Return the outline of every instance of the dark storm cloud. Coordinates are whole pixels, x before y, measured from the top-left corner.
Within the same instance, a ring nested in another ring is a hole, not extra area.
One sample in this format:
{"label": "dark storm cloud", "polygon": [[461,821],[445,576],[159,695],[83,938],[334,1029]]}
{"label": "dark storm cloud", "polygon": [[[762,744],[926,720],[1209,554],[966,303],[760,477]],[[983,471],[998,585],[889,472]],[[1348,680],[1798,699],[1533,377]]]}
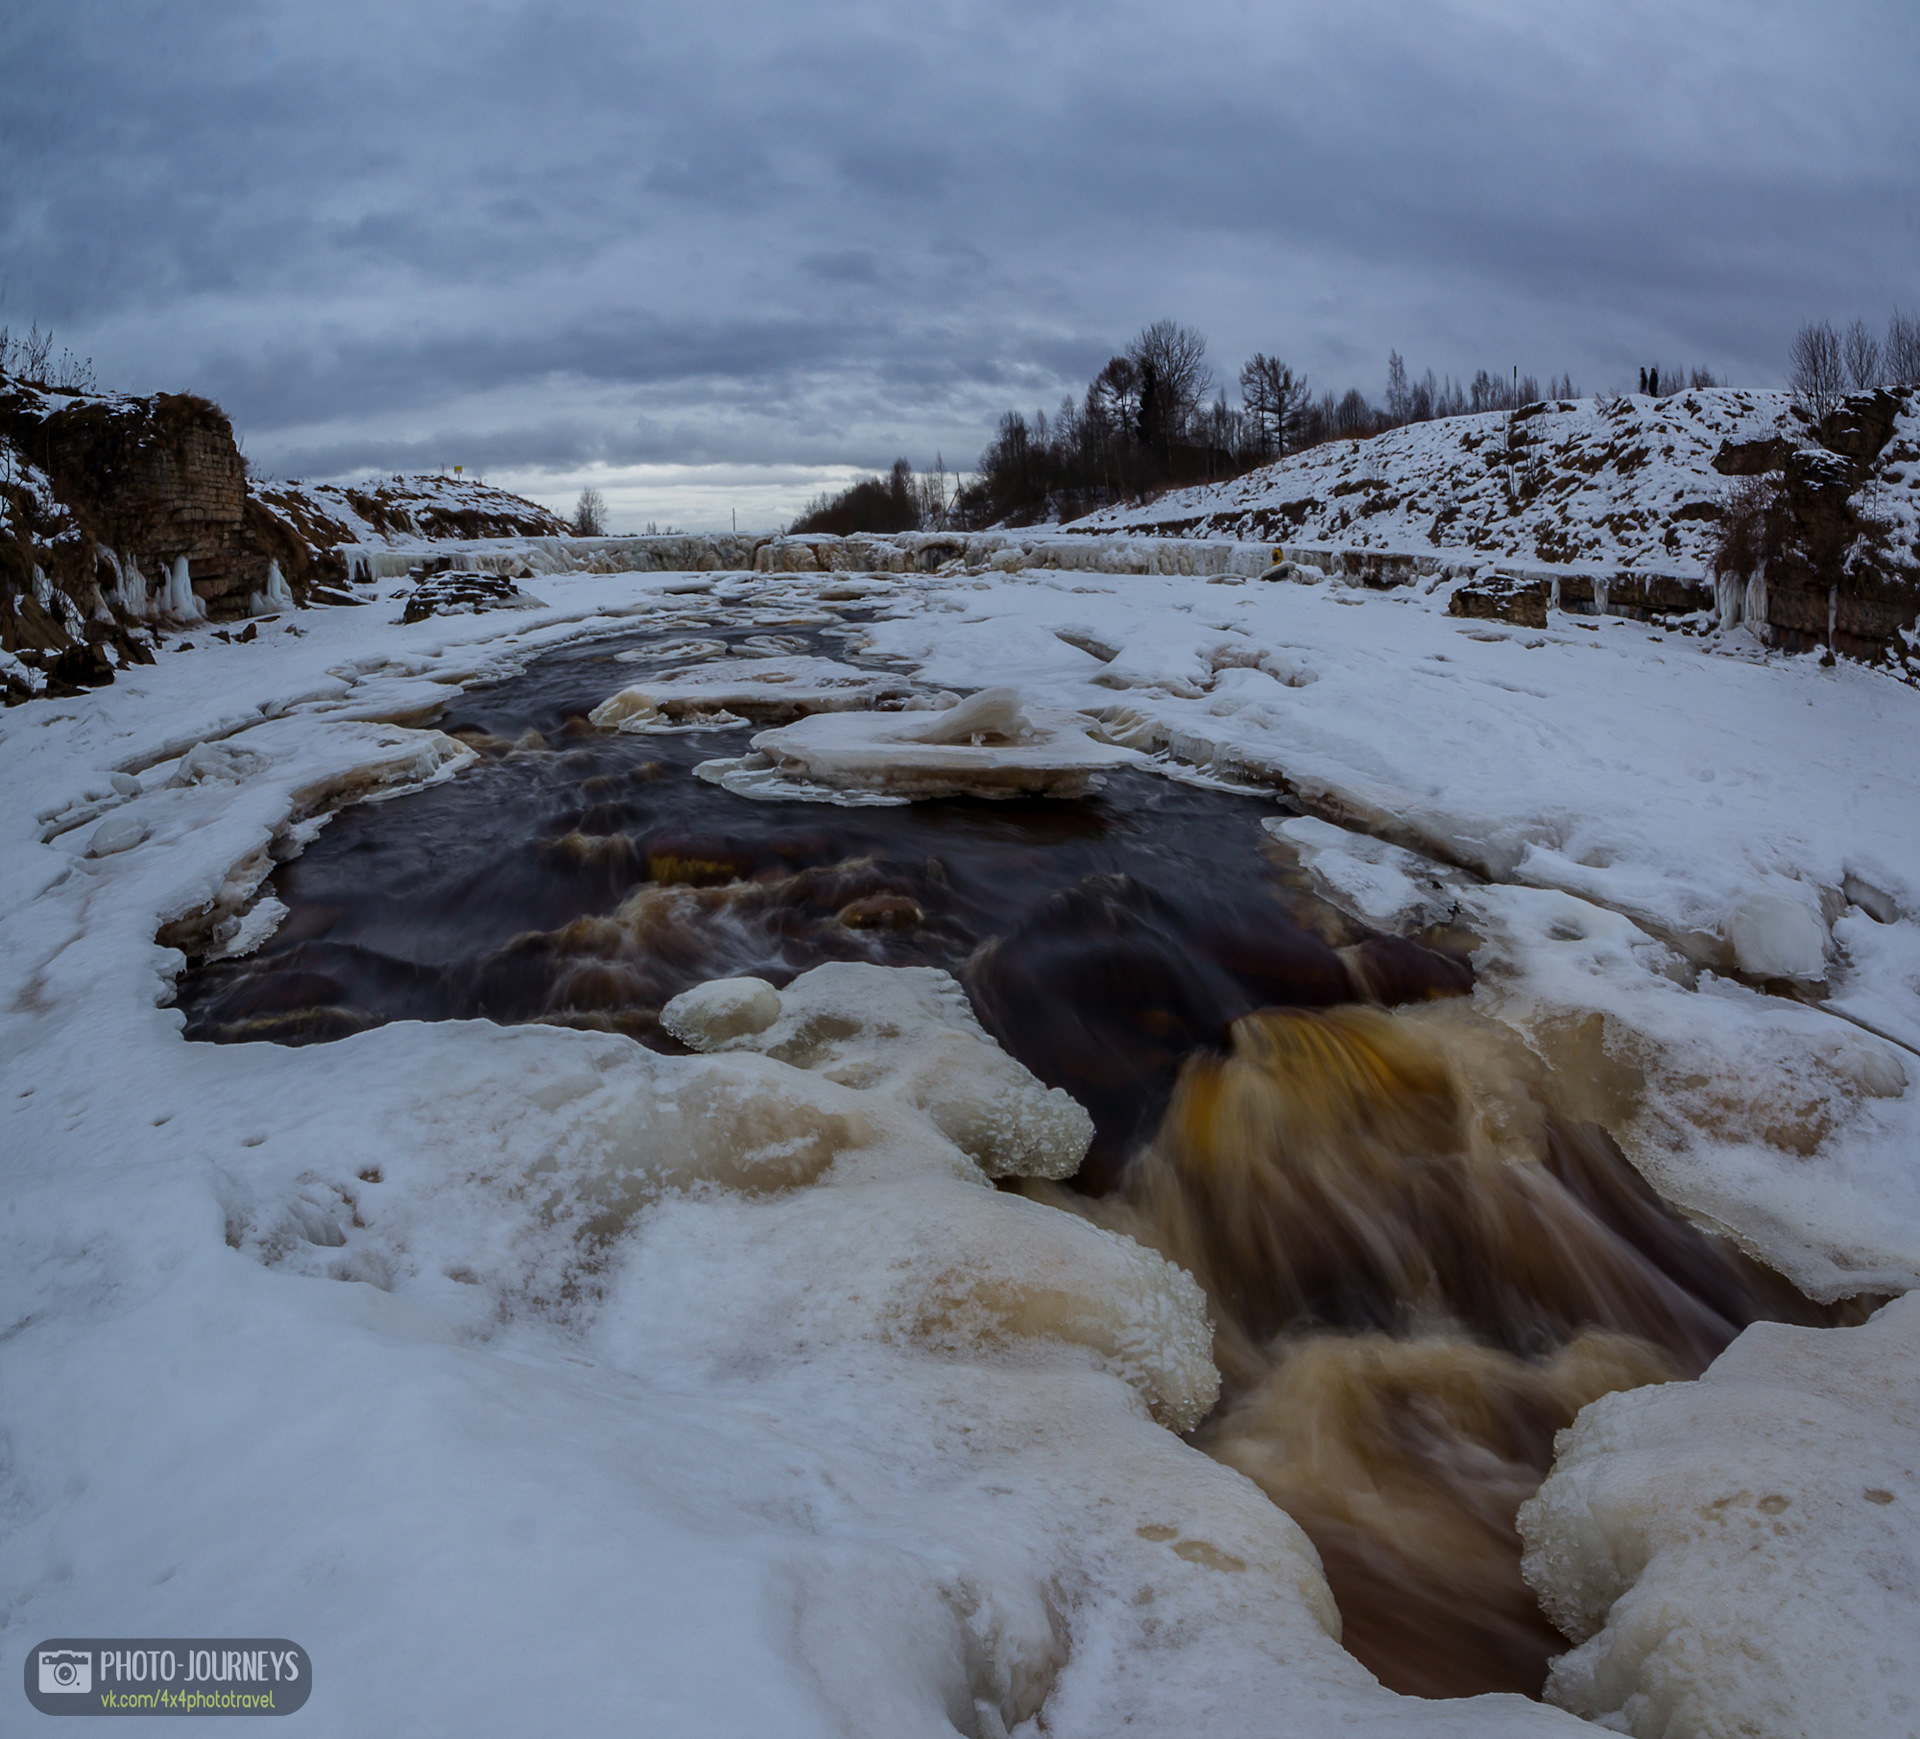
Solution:
{"label": "dark storm cloud", "polygon": [[1438,4],[1094,6],[1067,0],[832,0],[810,7],[732,0],[702,6],[240,3],[236,0],[25,0],[0,21],[0,322],[50,321],[114,383],[210,391],[231,409],[256,455],[333,469],[438,461],[451,445],[494,464],[886,463],[896,452],[970,462],[1004,405],[1052,404],[1143,323],[1167,313],[1207,329],[1223,377],[1254,347],[1281,351],[1328,385],[1379,389],[1387,347],[1451,373],[1508,363],[1615,384],[1640,360],[1702,360],[1757,385],[1774,382],[1794,324],[1920,303],[1918,13],[1908,4]]}

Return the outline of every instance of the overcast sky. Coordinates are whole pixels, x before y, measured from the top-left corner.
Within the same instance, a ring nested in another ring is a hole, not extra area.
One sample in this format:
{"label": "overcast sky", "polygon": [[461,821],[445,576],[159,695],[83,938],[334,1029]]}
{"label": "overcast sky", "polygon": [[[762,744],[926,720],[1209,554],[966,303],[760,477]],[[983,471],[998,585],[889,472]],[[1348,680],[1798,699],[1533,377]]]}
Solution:
{"label": "overcast sky", "polygon": [[970,469],[1002,409],[1056,405],[1148,321],[1168,315],[1202,329],[1224,381],[1255,348],[1282,356],[1322,386],[1382,395],[1390,346],[1418,371],[1570,373],[1586,391],[1632,383],[1639,363],[1706,364],[1739,384],[1777,385],[1795,324],[1920,308],[1920,14],[1915,0],[1289,2],[1284,0],[655,1],[13,0],[0,17],[0,325],[50,324],[112,387],[201,391],[225,405],[259,469],[325,477],[456,464],[560,505],[597,481],[623,530],[646,520],[767,530],[822,485],[897,457]]}

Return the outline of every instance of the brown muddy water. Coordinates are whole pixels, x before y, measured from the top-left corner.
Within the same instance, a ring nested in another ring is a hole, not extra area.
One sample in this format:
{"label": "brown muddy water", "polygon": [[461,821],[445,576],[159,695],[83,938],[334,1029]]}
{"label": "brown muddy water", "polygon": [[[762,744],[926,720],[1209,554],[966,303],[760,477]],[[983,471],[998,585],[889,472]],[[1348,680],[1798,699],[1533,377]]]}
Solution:
{"label": "brown muddy water", "polygon": [[[1606,1391],[1697,1375],[1747,1322],[1841,1320],[1660,1202],[1604,1129],[1561,1110],[1561,1085],[1514,1034],[1472,1011],[1471,938],[1378,936],[1314,900],[1257,825],[1278,803],[1129,771],[1085,801],[937,801],[883,809],[750,802],[692,777],[697,761],[742,752],[742,727],[625,736],[588,727],[585,713],[650,668],[614,657],[661,640],[635,635],[545,656],[516,678],[464,693],[440,723],[481,749],[482,762],[441,786],[343,812],[270,884],[289,916],[254,956],[191,967],[179,986],[190,1039],[322,1043],[389,1020],[474,1018],[604,1028],[673,1051],[657,1012],[677,992],[715,977],[754,973],[778,985],[829,959],[945,967],[962,979],[985,1026],[1044,1081],[1073,1093],[1095,1118],[1095,1145],[1071,1186],[1028,1185],[1028,1193],[1136,1236],[1193,1272],[1212,1304],[1224,1397],[1193,1441],[1257,1482],[1315,1541],[1342,1613],[1346,1645],[1391,1688],[1428,1697],[1539,1689],[1560,1640],[1521,1581],[1515,1512],[1549,1470],[1555,1432]],[[735,644],[765,630],[720,624],[697,631]],[[791,634],[795,650],[839,651],[811,631]]]}

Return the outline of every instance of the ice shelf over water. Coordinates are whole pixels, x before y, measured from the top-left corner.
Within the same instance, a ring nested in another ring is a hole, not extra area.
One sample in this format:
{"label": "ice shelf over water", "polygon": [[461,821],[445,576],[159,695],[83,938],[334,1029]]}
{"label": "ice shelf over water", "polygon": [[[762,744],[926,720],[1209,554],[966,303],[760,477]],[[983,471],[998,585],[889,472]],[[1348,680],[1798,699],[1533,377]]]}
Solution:
{"label": "ice shelf over water", "polygon": [[723,656],[713,664],[691,668],[673,668],[613,695],[590,715],[592,723],[633,731],[723,715],[760,721],[797,718],[810,713],[871,708],[885,700],[899,700],[911,686],[902,679],[821,657],[775,657],[762,660]]}
{"label": "ice shelf over water", "polygon": [[927,712],[822,714],[755,735],[751,757],[702,766],[700,774],[741,794],[771,798],[827,792],[899,800],[961,795],[996,798],[1032,795],[1072,798],[1097,788],[1104,772],[1141,761],[1139,753],[1103,739],[1090,719],[1052,709],[1025,707],[1016,689],[993,686],[947,708]]}
{"label": "ice shelf over water", "polygon": [[[542,610],[399,624],[400,586],[372,583],[373,608],[282,615],[244,645],[171,635],[158,661],[76,701],[35,701],[0,717],[0,1025],[6,1214],[0,1221],[0,1392],[6,1399],[1,1569],[9,1637],[289,1635],[315,1658],[314,1734],[376,1733],[430,1697],[433,1729],[473,1733],[673,1731],[737,1735],[1544,1734],[1592,1731],[1564,1710],[1508,1697],[1429,1703],[1388,1694],[1347,1654],[1312,1546],[1254,1486],[1181,1440],[1214,1380],[1199,1292],[1178,1268],[1113,1234],[991,1186],[988,1172],[1055,1168],[1072,1136],[930,980],[711,993],[708,1054],[667,1058],[589,1031],[399,1022],[327,1046],[187,1045],[169,1002],[183,947],[245,947],[275,921],[260,885],[341,804],[456,775],[472,755],[433,726],[453,686],[506,674],[548,646],[640,626],[699,635],[725,610],[790,615],[872,596],[840,575],[551,574]],[[1767,655],[1741,631],[1696,638],[1606,619],[1511,633],[1446,617],[1444,583],[1392,592],[1020,566],[987,574],[894,574],[867,643],[927,692],[1014,688],[1028,721],[1088,745],[1076,775],[1150,755],[1283,789],[1310,815],[1279,830],[1308,873],[1377,922],[1458,921],[1481,936],[1481,1006],[1594,1083],[1595,1108],[1663,1191],[1826,1295],[1920,1278],[1920,778],[1914,694],[1871,672]],[[1536,1588],[1577,1639],[1552,1694],[1633,1732],[1827,1734],[1910,1727],[1916,1443],[1907,1303],[1856,1330],[1751,1329],[1702,1382],[1617,1395],[1584,1414],[1527,1523]],[[964,711],[810,718],[800,742],[871,777],[957,744],[879,735]],[[808,1033],[809,1012],[839,998],[854,1014]]]}

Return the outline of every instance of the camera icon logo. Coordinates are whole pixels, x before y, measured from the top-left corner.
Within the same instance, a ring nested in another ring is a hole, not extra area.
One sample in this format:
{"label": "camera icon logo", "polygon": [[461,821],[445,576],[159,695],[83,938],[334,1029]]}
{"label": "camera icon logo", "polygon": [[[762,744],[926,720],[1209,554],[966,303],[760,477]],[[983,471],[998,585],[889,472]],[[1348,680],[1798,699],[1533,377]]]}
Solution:
{"label": "camera icon logo", "polygon": [[93,1664],[92,1652],[56,1650],[42,1650],[38,1658],[39,1691],[43,1695],[84,1694],[90,1692]]}

